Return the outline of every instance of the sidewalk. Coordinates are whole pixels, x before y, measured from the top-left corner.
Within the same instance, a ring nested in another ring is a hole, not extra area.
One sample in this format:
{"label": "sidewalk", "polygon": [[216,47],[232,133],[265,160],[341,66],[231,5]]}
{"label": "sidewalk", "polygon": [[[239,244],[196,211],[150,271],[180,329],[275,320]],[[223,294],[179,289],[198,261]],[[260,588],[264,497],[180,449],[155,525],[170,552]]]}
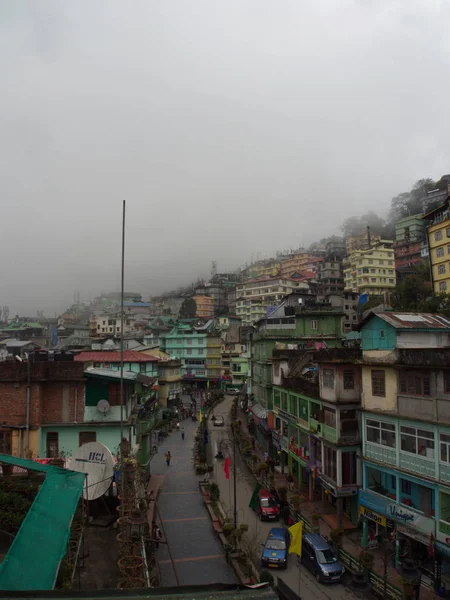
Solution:
{"label": "sidewalk", "polygon": [[[214,583],[238,583],[232,567],[226,562],[222,547],[214,532],[208,512],[204,506],[198,483],[200,477],[196,476],[193,467],[192,450],[198,423],[190,420],[183,420],[180,425],[185,428],[185,440],[182,441],[180,432],[174,432],[159,445],[158,452],[153,459],[151,465],[152,475],[149,484],[158,476],[163,476],[163,481],[156,504],[156,520],[163,535],[163,539],[156,554],[161,576],[161,587],[188,585],[202,585]],[[164,454],[170,450],[172,458],[170,466],[166,465]]]}

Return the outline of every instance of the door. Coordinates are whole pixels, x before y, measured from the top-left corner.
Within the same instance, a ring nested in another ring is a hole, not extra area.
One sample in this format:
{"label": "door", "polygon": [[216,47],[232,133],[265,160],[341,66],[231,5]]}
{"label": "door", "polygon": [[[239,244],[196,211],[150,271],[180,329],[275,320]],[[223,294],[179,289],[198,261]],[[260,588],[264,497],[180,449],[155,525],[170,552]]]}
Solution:
{"label": "door", "polygon": [[54,458],[58,457],[59,453],[59,434],[56,432],[48,432],[46,438],[46,450],[47,458]]}
{"label": "door", "polygon": [[418,485],[419,491],[419,509],[427,515],[432,515],[433,505],[432,499],[433,489],[420,485]]}
{"label": "door", "polygon": [[5,454],[11,454],[12,452],[12,432],[8,430],[0,430],[0,453]]}

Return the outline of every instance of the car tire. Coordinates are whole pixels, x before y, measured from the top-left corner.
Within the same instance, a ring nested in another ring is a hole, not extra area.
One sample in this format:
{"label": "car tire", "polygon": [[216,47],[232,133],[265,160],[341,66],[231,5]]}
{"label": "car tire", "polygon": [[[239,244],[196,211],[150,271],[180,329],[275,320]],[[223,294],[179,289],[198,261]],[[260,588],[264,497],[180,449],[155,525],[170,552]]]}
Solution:
{"label": "car tire", "polygon": [[318,583],[321,583],[322,582],[322,578],[320,573],[321,572],[317,571],[315,573],[315,578]]}

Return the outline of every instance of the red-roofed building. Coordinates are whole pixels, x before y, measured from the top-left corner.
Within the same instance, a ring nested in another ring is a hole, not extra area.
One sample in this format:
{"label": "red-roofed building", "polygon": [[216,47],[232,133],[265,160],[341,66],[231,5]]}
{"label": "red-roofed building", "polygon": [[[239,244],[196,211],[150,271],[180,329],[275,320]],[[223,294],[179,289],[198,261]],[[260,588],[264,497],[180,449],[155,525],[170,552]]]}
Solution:
{"label": "red-roofed building", "polygon": [[[158,377],[158,365],[159,357],[145,354],[141,352],[130,350],[125,350],[123,354],[124,362],[124,371],[137,372],[153,377]],[[75,357],[75,361],[84,363],[88,366],[92,366],[95,368],[108,368],[114,370],[120,370],[121,353],[116,351],[88,351],[81,352]]]}

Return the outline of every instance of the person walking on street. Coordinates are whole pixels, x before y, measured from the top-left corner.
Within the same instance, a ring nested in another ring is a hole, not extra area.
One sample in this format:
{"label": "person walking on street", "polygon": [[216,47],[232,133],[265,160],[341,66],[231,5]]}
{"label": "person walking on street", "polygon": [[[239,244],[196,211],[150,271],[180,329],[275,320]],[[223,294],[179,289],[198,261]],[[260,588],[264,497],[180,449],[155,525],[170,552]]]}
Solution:
{"label": "person walking on street", "polygon": [[185,436],[184,427],[182,427],[181,430],[181,439],[184,440]]}
{"label": "person walking on street", "polygon": [[171,454],[169,450],[165,455],[166,461],[167,466],[170,466],[171,458]]}

